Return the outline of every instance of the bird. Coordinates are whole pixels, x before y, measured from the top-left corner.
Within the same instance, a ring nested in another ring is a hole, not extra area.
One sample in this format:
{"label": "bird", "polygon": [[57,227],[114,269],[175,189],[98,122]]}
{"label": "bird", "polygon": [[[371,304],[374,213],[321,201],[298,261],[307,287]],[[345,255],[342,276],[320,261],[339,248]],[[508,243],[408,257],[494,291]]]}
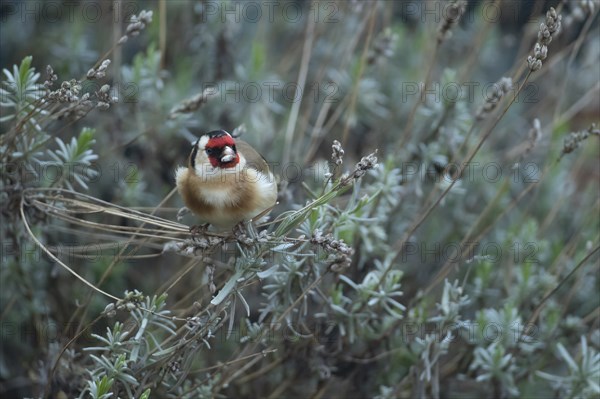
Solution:
{"label": "bird", "polygon": [[176,187],[187,208],[201,220],[219,230],[224,230],[233,228],[243,222],[251,220],[258,216],[263,216],[276,205],[278,192],[276,180],[267,162],[252,146],[241,140],[235,140],[226,130],[216,130],[201,135],[193,145],[188,161],[187,167],[181,166],[177,168],[175,173]]}

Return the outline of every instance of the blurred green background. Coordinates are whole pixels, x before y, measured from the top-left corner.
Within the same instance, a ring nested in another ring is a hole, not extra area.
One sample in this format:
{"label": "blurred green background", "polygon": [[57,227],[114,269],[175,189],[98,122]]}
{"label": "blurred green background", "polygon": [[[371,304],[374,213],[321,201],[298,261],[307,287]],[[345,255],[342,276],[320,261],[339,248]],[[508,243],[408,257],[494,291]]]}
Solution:
{"label": "blurred green background", "polygon": [[[361,180],[347,197],[320,209],[311,222],[355,248],[351,267],[341,274],[365,288],[375,272],[389,267],[402,281],[402,294],[394,298],[407,310],[395,319],[378,307],[364,318],[351,303],[371,306],[378,290],[356,290],[337,274],[311,293],[306,310],[294,313],[294,322],[327,320],[327,338],[336,342],[330,346],[302,338],[277,343],[277,354],[254,367],[274,367],[252,379],[237,375],[221,386],[224,369],[197,380],[189,379],[173,397],[514,397],[594,397],[600,372],[600,306],[598,274],[600,147],[591,124],[600,120],[600,40],[596,1],[468,1],[460,22],[439,34],[449,16],[446,1],[170,1],[2,1],[0,8],[0,67],[10,74],[28,55],[43,84],[47,64],[58,74],[57,86],[69,79],[81,79],[81,93],[94,93],[107,83],[115,100],[106,111],[95,107],[82,115],[67,114],[45,120],[42,130],[51,137],[47,148],[56,149],[55,137],[68,142],[86,127],[93,128],[94,175],[84,187],[73,182],[75,190],[114,204],[149,212],[174,189],[174,168],[185,163],[195,136],[216,129],[231,131],[243,125],[244,138],[262,153],[282,182],[279,203],[272,216],[300,207],[324,186],[333,139],[341,142],[345,152],[343,169],[349,171],[364,156],[378,149],[379,168]],[[107,304],[98,295],[79,313],[89,289],[58,268],[25,234],[11,196],[15,175],[7,169],[19,161],[3,147],[2,359],[0,363],[0,392],[4,398],[42,395],[49,368],[78,325],[95,319]],[[34,231],[69,264],[90,281],[98,281],[121,247],[94,247],[83,257],[68,252],[75,246],[108,243],[111,239],[40,216]],[[151,246],[139,252],[154,257],[119,261],[101,287],[117,296],[127,289],[159,294],[159,288],[185,265],[186,258]],[[444,348],[442,330],[455,322],[465,321],[521,328],[533,319],[535,344],[514,340],[466,339],[464,330],[450,328],[460,337]],[[90,360],[81,348],[98,345],[87,332],[74,343],[72,365],[52,380],[51,397],[83,395]],[[177,283],[169,293],[168,308],[184,318],[195,302],[210,301],[205,266]],[[562,13],[562,28],[550,45],[542,68],[523,78],[545,12],[553,5]],[[241,343],[219,337],[219,344],[198,358],[201,367],[217,365],[243,353]],[[471,163],[472,169],[427,213],[449,183],[447,165],[460,163],[488,132],[492,132]],[[513,77],[514,86],[490,115],[475,118],[503,76]],[[298,265],[277,278],[298,282],[286,291],[290,304],[314,281]],[[244,290],[252,310],[248,322],[258,322],[269,278]],[[119,45],[133,14],[153,10],[152,23]],[[202,93],[214,95],[191,112],[172,112],[181,103]],[[572,154],[563,154],[570,132],[591,132]],[[158,214],[173,221],[182,202],[175,194]],[[110,58],[106,78],[84,80],[89,70]],[[41,164],[42,176],[33,186],[52,186],[58,178]],[[102,318],[90,331],[103,335],[113,321]],[[364,208],[351,208],[363,194],[372,198]],[[14,119],[1,123],[0,134],[10,135]],[[582,371],[578,375],[564,355],[567,349]],[[537,370],[565,377],[550,383]],[[220,290],[229,275],[218,270],[217,285]],[[501,114],[520,84],[524,85],[505,114]],[[422,82],[428,82],[425,98],[418,95]],[[246,320],[240,304],[235,323]],[[287,262],[271,258],[267,266]],[[13,111],[5,105],[2,117]]]}

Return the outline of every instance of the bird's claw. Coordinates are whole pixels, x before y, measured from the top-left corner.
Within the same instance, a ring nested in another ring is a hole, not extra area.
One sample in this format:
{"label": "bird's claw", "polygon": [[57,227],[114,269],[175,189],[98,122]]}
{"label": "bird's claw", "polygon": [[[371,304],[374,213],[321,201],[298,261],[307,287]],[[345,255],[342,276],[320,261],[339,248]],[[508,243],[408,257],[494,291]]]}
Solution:
{"label": "bird's claw", "polygon": [[233,235],[236,237],[243,235],[246,235],[246,230],[245,223],[246,222],[242,221],[238,223],[233,227]]}
{"label": "bird's claw", "polygon": [[208,224],[194,225],[189,228],[192,238],[197,238],[200,236],[205,236],[207,232],[210,225],[210,224],[206,223]]}
{"label": "bird's claw", "polygon": [[248,245],[250,245],[253,241],[251,237],[248,233],[248,228],[245,221],[241,221],[233,227],[233,232],[232,230],[233,235],[238,242]]}

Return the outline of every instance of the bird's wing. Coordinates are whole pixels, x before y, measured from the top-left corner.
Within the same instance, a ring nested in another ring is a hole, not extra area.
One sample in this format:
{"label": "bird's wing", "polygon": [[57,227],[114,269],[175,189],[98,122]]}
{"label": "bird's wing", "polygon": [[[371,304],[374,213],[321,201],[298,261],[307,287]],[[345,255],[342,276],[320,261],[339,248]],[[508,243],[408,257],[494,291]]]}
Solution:
{"label": "bird's wing", "polygon": [[246,159],[247,164],[248,166],[257,170],[266,175],[270,174],[269,173],[269,168],[267,162],[264,157],[255,150],[247,143],[243,141],[238,139],[236,142],[237,151],[242,153]]}

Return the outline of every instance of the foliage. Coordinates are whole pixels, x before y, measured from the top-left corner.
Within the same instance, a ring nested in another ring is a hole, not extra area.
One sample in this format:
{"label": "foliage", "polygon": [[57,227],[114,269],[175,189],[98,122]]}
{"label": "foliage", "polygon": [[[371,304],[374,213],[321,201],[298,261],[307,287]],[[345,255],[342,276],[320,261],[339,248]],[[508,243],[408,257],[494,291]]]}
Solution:
{"label": "foliage", "polygon": [[[502,2],[433,2],[438,19],[414,2],[290,2],[269,11],[252,2],[158,2],[153,10],[133,11],[117,1],[93,24],[85,13],[75,13],[71,22],[50,20],[40,7],[40,23],[22,20],[17,5],[2,23],[3,78],[0,89],[1,310],[3,330],[0,363],[1,397],[158,398],[264,397],[525,397],[535,395],[582,398],[600,395],[598,176],[598,7],[591,1],[562,2],[538,16],[542,7]],[[190,230],[194,216],[180,217],[181,200],[173,192],[175,167],[185,163],[195,136],[218,127],[240,134],[268,159],[279,182],[279,203],[269,217],[228,232]],[[491,6],[515,19],[489,19]],[[252,4],[262,11],[255,19]]]}

